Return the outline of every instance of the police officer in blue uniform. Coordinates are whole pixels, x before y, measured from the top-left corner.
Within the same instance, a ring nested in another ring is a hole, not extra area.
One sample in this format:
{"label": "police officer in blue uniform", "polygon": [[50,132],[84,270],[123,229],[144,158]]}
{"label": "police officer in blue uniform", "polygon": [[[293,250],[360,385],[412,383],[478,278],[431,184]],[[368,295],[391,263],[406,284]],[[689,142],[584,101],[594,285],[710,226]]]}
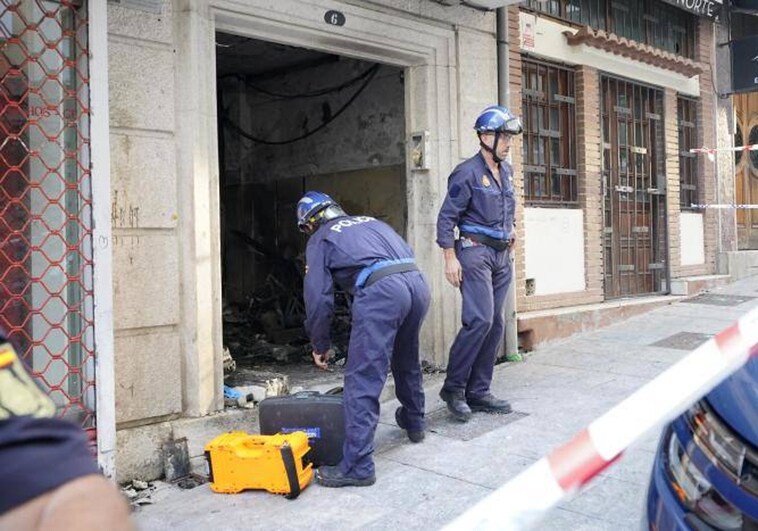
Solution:
{"label": "police officer in blue uniform", "polygon": [[[480,112],[474,127],[480,142],[480,151],[456,167],[448,179],[448,190],[437,219],[437,242],[444,252],[446,280],[461,290],[463,299],[462,326],[450,350],[446,379],[440,394],[454,418],[463,422],[469,421],[473,411],[508,413],[512,410],[509,403],[492,395],[490,388],[497,351],[503,340],[504,322],[502,309],[507,289],[511,279],[511,270],[508,250],[515,241],[514,230],[515,202],[511,166],[504,160],[508,154],[513,136],[522,133],[521,121],[504,106],[491,106]],[[455,239],[455,227],[460,237]]]}
{"label": "police officer in blue uniform", "polygon": [[379,399],[390,366],[395,381],[396,393],[401,405],[395,412],[396,422],[414,443],[424,439],[424,397],[419,356],[419,332],[430,303],[430,291],[423,275],[416,266],[412,249],[390,226],[370,216],[348,216],[332,198],[321,192],[307,192],[297,204],[298,227],[310,236],[306,251],[307,268],[304,285],[306,316],[305,327],[312,344],[314,361],[320,368],[326,368],[330,349],[330,326],[333,310],[333,282],[352,295],[352,327],[344,379],[344,410],[346,434],[340,465],[319,467],[316,480],[325,487],[366,486],[375,483],[375,471],[372,457],[374,436],[379,416]]}

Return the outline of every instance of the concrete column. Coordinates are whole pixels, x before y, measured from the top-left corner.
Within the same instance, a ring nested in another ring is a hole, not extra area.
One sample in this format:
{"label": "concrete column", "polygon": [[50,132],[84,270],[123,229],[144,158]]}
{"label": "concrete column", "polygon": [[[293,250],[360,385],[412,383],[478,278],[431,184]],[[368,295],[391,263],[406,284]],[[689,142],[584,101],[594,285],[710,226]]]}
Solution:
{"label": "concrete column", "polygon": [[444,277],[442,253],[436,243],[436,217],[446,190],[447,175],[454,163],[450,154],[457,153],[457,141],[451,133],[455,130],[456,118],[455,113],[441,111],[438,107],[450,105],[450,98],[455,89],[455,80],[447,66],[439,65],[426,65],[407,68],[406,117],[408,132],[430,130],[432,169],[428,172],[415,172],[407,169],[407,197],[408,207],[407,238],[416,255],[419,265],[426,275],[432,291],[432,304],[421,333],[421,352],[424,359],[434,365],[442,366],[446,364],[448,351],[458,327],[460,302],[458,292],[447,283]]}
{"label": "concrete column", "polygon": [[[699,76],[700,84],[701,104],[699,110],[700,145],[717,147],[718,143],[716,136],[717,127],[716,98],[714,93],[713,74],[711,67],[715,62],[714,40],[715,36],[713,23],[702,17],[699,22],[698,49],[697,60],[705,66],[705,72]],[[720,209],[705,209],[704,218],[705,265],[702,269],[702,274],[711,274],[716,272],[716,257],[719,246],[719,224]],[[731,176],[717,175],[717,164],[701,156],[702,163],[700,167],[702,171],[702,196],[705,203],[716,203],[721,194],[717,193],[717,186],[720,181]]]}
{"label": "concrete column", "polygon": [[93,206],[93,229],[92,233],[94,273],[96,370],[96,400],[98,463],[104,474],[111,478],[115,476],[116,436],[114,326],[113,317],[113,273],[112,238],[110,213],[111,191],[108,98],[108,66],[107,11],[105,3],[88,3],[89,38],[91,49],[90,63],[91,133],[92,186]]}
{"label": "concrete column", "polygon": [[[175,112],[174,54],[171,5],[165,2],[160,16],[109,3],[107,7],[108,22],[108,58],[111,192],[109,213],[112,229],[116,422],[118,428],[179,414],[182,410],[181,360],[178,330],[180,321],[179,242],[177,226],[176,167],[174,153]],[[123,447],[118,433],[119,461]],[[103,50],[93,47],[93,54]]]}
{"label": "concrete column", "polygon": [[[713,59],[715,63],[717,84],[716,90],[720,94],[727,92],[731,86],[731,73],[730,56],[728,47],[721,47],[716,44],[726,42],[729,38],[729,25],[723,20],[717,27],[716,43],[714,42],[715,54]],[[733,135],[736,128],[732,98],[727,98],[719,96],[716,104],[718,148],[734,148]],[[735,203],[736,176],[735,171],[735,154],[730,151],[725,151],[718,154],[717,174],[721,188],[719,196],[721,203]],[[737,250],[737,239],[736,210],[723,210],[718,212],[721,218],[720,251],[725,253]],[[718,273],[725,273],[723,269]]]}
{"label": "concrete column", "polygon": [[186,415],[196,416],[206,414],[223,408],[222,330],[221,315],[220,241],[218,163],[216,129],[214,49],[214,30],[207,2],[200,0],[174,0],[174,20],[176,55],[176,87],[177,163],[179,210],[181,291],[180,300],[181,312],[180,341],[183,360],[183,408]]}

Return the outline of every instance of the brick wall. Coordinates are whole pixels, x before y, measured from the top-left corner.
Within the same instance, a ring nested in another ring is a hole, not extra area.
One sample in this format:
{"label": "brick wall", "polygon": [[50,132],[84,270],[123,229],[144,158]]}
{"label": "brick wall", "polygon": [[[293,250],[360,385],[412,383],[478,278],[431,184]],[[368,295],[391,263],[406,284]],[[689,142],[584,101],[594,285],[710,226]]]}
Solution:
{"label": "brick wall", "polygon": [[[523,162],[522,152],[523,146],[521,139],[517,139],[512,145],[511,151],[512,157],[512,164],[515,170],[514,181],[514,186],[516,194],[516,224],[517,244],[514,250],[515,259],[514,268],[514,274],[518,311],[524,311],[528,308],[525,303],[525,262],[524,239],[525,234],[524,217],[524,187],[523,174],[521,170]],[[509,106],[516,114],[520,115],[522,111],[522,64],[520,50],[519,7],[511,6],[508,13],[509,67],[510,84],[509,89]]]}
{"label": "brick wall", "polygon": [[[586,287],[585,291],[538,296],[525,296],[525,256],[523,243],[516,250],[517,305],[520,311],[530,311],[601,302],[603,298],[603,214],[601,168],[601,137],[599,117],[599,75],[597,70],[591,67],[583,66],[576,69],[576,95],[578,195],[580,208],[584,211],[585,281]],[[511,102],[520,101],[520,86],[516,97],[515,78],[515,64],[518,63],[518,79],[520,84],[521,70],[521,56],[511,53]],[[518,217],[519,236],[523,238],[524,231],[523,220],[523,178],[518,178],[516,184],[519,196]],[[512,23],[511,42],[518,43],[518,26]],[[521,152],[519,146],[518,159],[514,153],[514,163],[520,164]]]}
{"label": "brick wall", "polygon": [[[677,94],[674,90],[667,89],[665,95],[667,172],[668,184],[667,196],[669,220],[669,238],[671,273],[672,278],[711,274],[716,273],[716,259],[718,251],[718,209],[704,209],[704,231],[705,263],[700,265],[681,266],[681,258],[679,181]],[[703,18],[699,24],[698,47],[696,60],[705,66],[705,70],[699,77],[700,92],[697,127],[698,134],[697,141],[699,146],[716,147],[716,118],[713,80],[711,66],[715,60],[713,53],[713,25]],[[700,154],[697,159],[700,176],[699,202],[706,203],[718,203],[716,188],[716,164]]]}
{"label": "brick wall", "polygon": [[679,139],[677,105],[677,92],[673,89],[667,88],[664,92],[664,133],[666,162],[667,194],[666,200],[667,204],[668,229],[669,247],[669,261],[672,279],[680,276],[681,266],[680,215],[680,181],[679,158]]}
{"label": "brick wall", "polygon": [[603,261],[604,213],[602,181],[602,137],[600,119],[600,77],[597,69],[587,66],[580,66],[576,73],[577,117],[579,196],[579,201],[585,216],[585,268],[587,295],[594,302],[601,301],[603,297],[603,278],[604,266]]}
{"label": "brick wall", "polygon": [[[601,170],[601,144],[599,88],[599,73],[594,67],[582,66],[576,68],[576,100],[578,194],[579,204],[584,213],[585,291],[526,297],[524,292],[518,306],[521,311],[531,311],[601,302],[603,298],[603,225],[602,181]],[[523,287],[522,280],[519,287]]]}
{"label": "brick wall", "polygon": [[[515,272],[518,310],[522,312],[600,302],[604,299],[603,258],[604,212],[601,165],[602,145],[600,115],[600,73],[594,66],[576,66],[577,159],[579,204],[584,213],[586,291],[543,296],[526,296],[525,276],[523,176],[519,170],[521,166],[521,142],[514,147],[513,160],[517,173],[515,184],[518,196],[517,217],[517,231],[521,244],[515,250]],[[680,216],[679,149],[677,105],[677,93],[675,89],[666,89],[664,99],[664,129],[666,162],[669,257],[672,278],[715,273],[718,244],[717,210],[712,209],[705,210],[705,265],[681,266]],[[704,20],[700,24],[700,34],[697,60],[706,65],[706,72],[700,76],[699,145],[716,146],[715,133],[716,129],[713,90],[709,66],[712,62],[713,33],[711,24]],[[511,92],[510,105],[520,112],[521,90],[521,57],[519,51],[520,40],[517,7],[511,7],[509,23]],[[703,157],[700,161],[701,185],[701,201],[708,203],[716,203],[715,165]]]}

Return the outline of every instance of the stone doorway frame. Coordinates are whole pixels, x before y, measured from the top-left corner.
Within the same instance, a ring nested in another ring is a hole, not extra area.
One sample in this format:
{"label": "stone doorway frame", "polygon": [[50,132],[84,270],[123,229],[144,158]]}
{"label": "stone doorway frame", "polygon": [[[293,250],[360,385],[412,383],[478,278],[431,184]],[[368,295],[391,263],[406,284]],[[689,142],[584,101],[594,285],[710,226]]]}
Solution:
{"label": "stone doorway frame", "polygon": [[[222,351],[220,245],[220,216],[216,106],[215,35],[217,31],[402,67],[405,72],[406,137],[417,130],[430,132],[428,170],[412,171],[410,155],[406,154],[407,238],[436,295],[422,332],[421,350],[440,364],[457,326],[456,295],[452,290],[443,290],[442,260],[434,238],[437,210],[444,196],[447,176],[458,153],[458,118],[456,37],[452,27],[406,17],[374,5],[360,6],[324,0],[306,3],[295,0],[273,0],[253,3],[240,0],[187,0],[177,3],[175,10],[178,162],[181,248],[181,343],[183,355],[183,398],[185,414],[196,417],[223,408],[221,355]],[[340,27],[325,23],[325,13],[334,9],[343,13],[347,22]]]}

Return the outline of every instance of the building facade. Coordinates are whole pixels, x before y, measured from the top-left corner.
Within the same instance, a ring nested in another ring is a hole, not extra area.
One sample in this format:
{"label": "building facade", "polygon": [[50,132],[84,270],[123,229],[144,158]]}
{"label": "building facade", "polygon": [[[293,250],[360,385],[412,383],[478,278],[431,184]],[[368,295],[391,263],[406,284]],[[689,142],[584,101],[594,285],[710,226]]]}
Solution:
{"label": "building facade", "polygon": [[[434,302],[423,331],[422,352],[427,362],[442,366],[459,323],[460,296],[444,281],[442,256],[434,241],[436,216],[451,168],[478,150],[471,127],[479,110],[499,99],[496,14],[453,2],[386,0],[354,2],[275,0],[141,0],[13,2],[2,0],[2,117],[0,236],[0,326],[9,329],[38,377],[56,398],[62,412],[90,429],[105,469],[120,479],[158,477],[162,472],[161,443],[187,436],[192,456],[202,455],[201,422],[223,409],[224,308],[229,299],[249,300],[250,274],[262,266],[252,256],[273,249],[285,259],[304,243],[289,224],[294,201],[307,186],[328,190],[353,209],[383,217],[408,239],[431,283]],[[727,112],[718,107],[712,72],[716,51],[714,23],[660,1],[552,0],[507,7],[509,104],[524,115],[525,133],[512,150],[518,201],[515,265],[517,309],[526,314],[633,297],[668,294],[677,280],[715,275],[721,253],[738,249],[734,213],[701,206],[734,198],[734,157],[719,155],[715,163],[688,151],[691,147],[731,145]]]}
{"label": "building facade", "polygon": [[519,260],[519,304],[525,311],[637,296],[670,293],[672,281],[682,277],[715,274],[719,246],[733,246],[733,233],[719,234],[718,211],[701,207],[706,203],[715,203],[719,194],[715,185],[730,186],[717,177],[716,166],[688,149],[703,146],[716,147],[715,93],[710,69],[714,61],[714,23],[662,2],[629,2],[625,4],[582,2],[531,2],[518,13],[518,26],[512,25],[512,37],[520,46],[510,71],[522,81],[515,99],[521,100],[527,128],[520,164],[524,173],[523,229],[525,242]]}

